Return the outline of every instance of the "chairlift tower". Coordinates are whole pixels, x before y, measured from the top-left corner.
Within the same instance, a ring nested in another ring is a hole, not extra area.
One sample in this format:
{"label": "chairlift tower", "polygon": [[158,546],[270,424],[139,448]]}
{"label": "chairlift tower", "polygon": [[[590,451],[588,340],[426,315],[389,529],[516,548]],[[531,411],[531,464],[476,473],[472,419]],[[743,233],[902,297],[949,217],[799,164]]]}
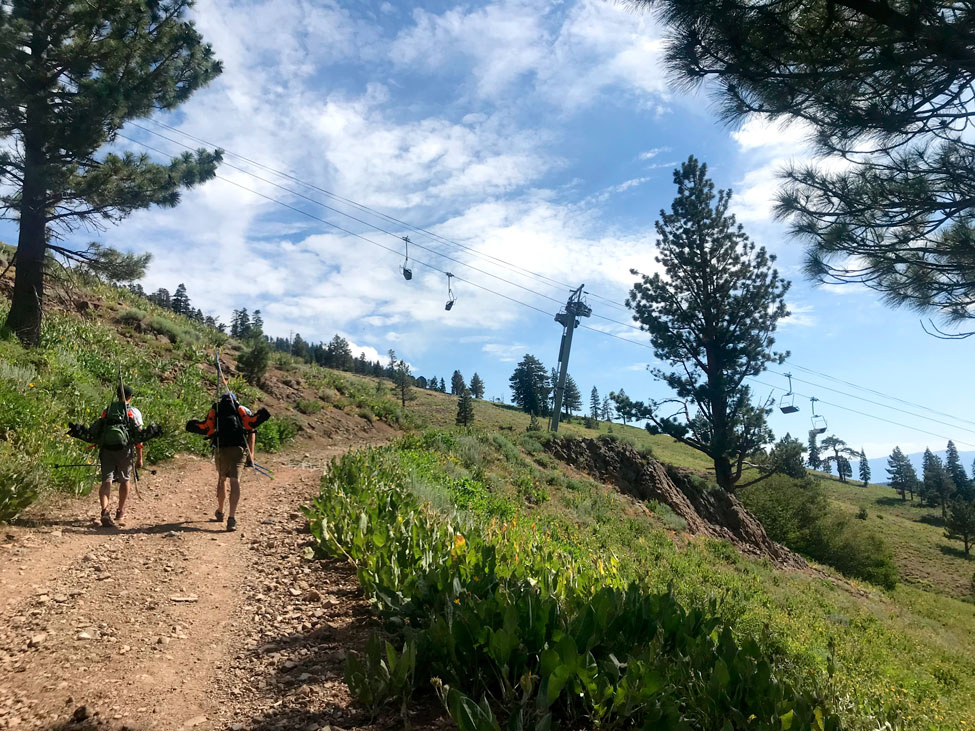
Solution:
{"label": "chairlift tower", "polygon": [[555,391],[554,406],[549,429],[554,433],[558,430],[566,380],[573,333],[575,328],[579,325],[578,317],[591,317],[592,309],[581,299],[584,285],[580,285],[570,296],[562,312],[558,313],[554,319],[564,327],[560,346],[559,359],[559,370]]}

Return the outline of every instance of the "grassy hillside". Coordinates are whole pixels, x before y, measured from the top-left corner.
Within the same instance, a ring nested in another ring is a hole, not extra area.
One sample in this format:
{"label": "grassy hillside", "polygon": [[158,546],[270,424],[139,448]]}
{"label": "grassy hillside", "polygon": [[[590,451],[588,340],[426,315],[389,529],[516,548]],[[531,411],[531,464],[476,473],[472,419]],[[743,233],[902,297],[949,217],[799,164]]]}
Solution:
{"label": "grassy hillside", "polygon": [[[277,418],[262,434],[263,447],[273,449],[297,433],[327,435],[382,420],[412,434],[378,459],[412,493],[442,516],[459,511],[459,520],[472,521],[498,546],[537,545],[594,582],[615,586],[633,580],[647,596],[671,595],[683,608],[697,609],[734,632],[739,648],[753,641],[775,665],[776,677],[840,714],[850,728],[966,729],[975,715],[975,606],[970,602],[973,562],[963,559],[924,516],[932,511],[902,505],[890,488],[845,486],[822,480],[833,509],[849,516],[866,507],[866,526],[883,533],[905,580],[890,592],[831,573],[834,579],[778,571],[764,563],[742,558],[729,544],[687,536],[682,521],[664,506],[640,503],[562,467],[541,448],[545,433],[528,433],[529,416],[507,406],[475,401],[475,428],[469,432],[455,428],[456,397],[415,389],[404,410],[396,400],[390,382],[317,368],[278,354],[263,391],[234,380],[245,401],[268,404]],[[153,462],[179,451],[205,452],[205,442],[181,431],[184,420],[202,414],[213,395],[212,349],[221,343],[231,369],[240,345],[112,287],[93,286],[72,301],[48,310],[42,347],[26,352],[13,337],[0,338],[0,511],[15,512],[45,489],[84,493],[94,484],[91,470],[54,470],[55,464],[90,460],[91,453],[63,434],[66,422],[91,420],[108,400],[119,363],[137,394],[135,402],[151,421],[162,421],[168,435],[151,444],[147,457]],[[707,472],[708,460],[670,439],[630,427],[600,423],[597,432],[625,439],[663,461]],[[561,425],[562,433],[592,436],[598,433],[577,421]],[[668,678],[680,678],[685,666],[667,665]]]}
{"label": "grassy hillside", "polygon": [[[664,506],[642,504],[566,470],[540,448],[544,433],[527,433],[528,415],[484,400],[475,403],[475,429],[469,434],[453,427],[457,398],[417,389],[407,407],[417,425],[430,425],[441,430],[405,444],[394,459],[405,460],[411,491],[443,513],[457,510],[486,524],[523,526],[576,561],[589,562],[597,573],[638,579],[650,591],[665,591],[669,585],[685,606],[708,607],[713,600],[720,620],[784,658],[815,686],[825,688],[851,728],[874,729],[886,722],[894,729],[965,729],[975,714],[975,609],[959,588],[953,597],[923,587],[908,570],[913,550],[926,561],[949,561],[960,578],[972,563],[938,550],[938,528],[917,522],[922,538],[911,542],[912,523],[896,514],[906,509],[881,502],[871,509],[867,523],[884,533],[907,580],[890,592],[837,575],[830,581],[802,574],[780,572],[763,563],[745,559],[727,544],[684,535],[682,522]],[[612,431],[664,461],[705,471],[709,464],[699,454],[665,437],[614,424]],[[837,510],[854,514],[859,506],[844,495],[883,500],[885,487],[866,490],[823,481]],[[343,373],[331,376],[367,390],[375,381]],[[565,434],[595,435],[577,421],[559,428]],[[903,541],[889,531],[893,520],[903,521]],[[426,455],[422,469],[415,465],[417,447]],[[599,432],[606,435],[610,425],[601,422]]]}
{"label": "grassy hillside", "polygon": [[889,487],[877,485],[862,487],[857,484],[843,484],[836,480],[822,479],[821,483],[836,506],[849,514],[855,514],[862,510],[866,512],[866,522],[880,529],[893,549],[896,561],[904,580],[922,589],[958,598],[975,598],[975,562],[966,557],[961,543],[946,539],[939,508],[921,507],[920,501],[903,501],[897,493]]}

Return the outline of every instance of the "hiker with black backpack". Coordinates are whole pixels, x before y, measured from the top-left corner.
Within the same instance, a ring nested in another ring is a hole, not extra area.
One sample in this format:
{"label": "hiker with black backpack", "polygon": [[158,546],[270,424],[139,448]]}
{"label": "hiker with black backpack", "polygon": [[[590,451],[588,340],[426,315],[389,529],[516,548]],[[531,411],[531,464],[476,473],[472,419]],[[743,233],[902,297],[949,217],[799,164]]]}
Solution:
{"label": "hiker with black backpack", "polygon": [[[101,526],[114,529],[124,517],[125,509],[132,473],[142,467],[144,442],[160,434],[162,429],[156,424],[144,428],[142,412],[131,404],[134,389],[122,383],[121,377],[112,403],[89,428],[79,424],[69,424],[69,435],[83,440],[98,446],[101,481],[99,492],[101,511]],[[113,521],[109,507],[113,479],[119,482],[118,504]]]}
{"label": "hiker with black backpack", "polygon": [[256,428],[271,416],[265,407],[253,413],[237,401],[235,394],[227,390],[212,406],[204,420],[192,420],[186,423],[186,431],[210,437],[213,448],[218,477],[216,492],[217,506],[214,516],[218,522],[223,522],[226,493],[226,481],[230,482],[229,504],[226,516],[226,531],[236,531],[237,522],[235,515],[240,496],[240,473],[242,466],[255,467],[253,460],[256,437]]}

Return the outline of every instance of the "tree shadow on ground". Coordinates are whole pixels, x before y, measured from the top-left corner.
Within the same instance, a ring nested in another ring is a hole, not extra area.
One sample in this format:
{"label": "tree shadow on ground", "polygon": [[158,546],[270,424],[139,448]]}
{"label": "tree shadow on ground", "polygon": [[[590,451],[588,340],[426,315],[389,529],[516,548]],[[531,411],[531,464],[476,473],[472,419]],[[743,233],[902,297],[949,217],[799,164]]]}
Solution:
{"label": "tree shadow on ground", "polygon": [[937,527],[944,527],[945,523],[944,519],[939,515],[931,513],[928,513],[917,518],[917,522]]}
{"label": "tree shadow on ground", "polygon": [[966,554],[963,548],[947,544],[943,544],[939,546],[939,550],[945,555],[951,556],[967,560],[972,560],[971,554]]}
{"label": "tree shadow on ground", "polygon": [[920,504],[915,501],[907,500],[902,500],[899,496],[889,496],[879,497],[875,499],[875,503],[882,506],[889,507],[903,506],[916,507],[921,508]]}

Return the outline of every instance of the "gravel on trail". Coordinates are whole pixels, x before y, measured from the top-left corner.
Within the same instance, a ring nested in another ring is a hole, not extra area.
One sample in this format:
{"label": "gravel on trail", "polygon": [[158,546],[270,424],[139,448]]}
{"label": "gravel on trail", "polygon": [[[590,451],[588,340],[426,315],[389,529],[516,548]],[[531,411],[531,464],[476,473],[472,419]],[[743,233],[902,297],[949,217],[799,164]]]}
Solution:
{"label": "gravel on trail", "polygon": [[[237,532],[229,533],[214,518],[215,471],[208,460],[183,455],[163,465],[140,485],[141,500],[132,491],[123,523],[116,531],[98,527],[97,496],[52,501],[31,511],[28,519],[0,529],[0,729],[294,729],[302,731],[403,728],[403,720],[395,713],[374,721],[354,705],[343,679],[346,656],[362,648],[375,623],[351,568],[345,563],[312,561],[302,555],[310,542],[299,506],[315,494],[328,460],[350,448],[388,440],[390,432],[378,431],[352,444],[303,444],[290,452],[261,459],[275,472],[273,481],[244,476]],[[428,701],[414,710],[413,729],[450,728]]]}

